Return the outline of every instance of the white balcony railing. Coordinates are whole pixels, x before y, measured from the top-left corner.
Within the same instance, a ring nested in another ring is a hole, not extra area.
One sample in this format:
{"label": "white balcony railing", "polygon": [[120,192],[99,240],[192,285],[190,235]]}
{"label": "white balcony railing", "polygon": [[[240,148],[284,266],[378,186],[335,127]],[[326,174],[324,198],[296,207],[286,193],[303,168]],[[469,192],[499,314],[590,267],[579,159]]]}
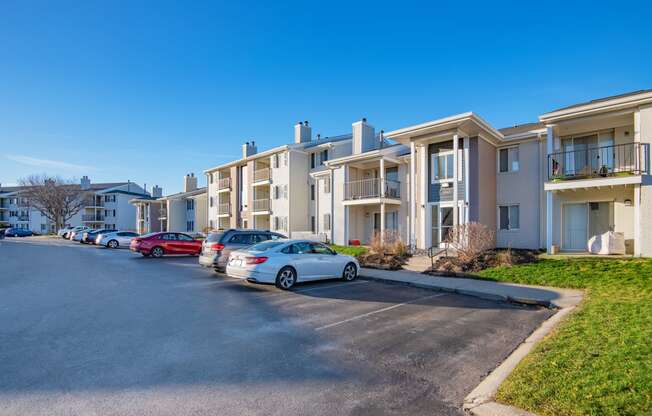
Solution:
{"label": "white balcony railing", "polygon": [[218,215],[230,215],[230,203],[222,203],[217,205],[217,209]]}
{"label": "white balcony railing", "polygon": [[253,201],[253,211],[256,212],[265,211],[269,211],[270,209],[271,203],[270,199],[257,199]]}
{"label": "white balcony railing", "polygon": [[231,178],[229,177],[224,177],[226,178],[221,178],[217,180],[217,189],[220,190],[225,189],[229,189],[231,186]]}
{"label": "white balcony railing", "polygon": [[271,169],[269,168],[262,168],[254,171],[253,177],[253,181],[255,182],[259,182],[269,180],[271,177]]}
{"label": "white balcony railing", "polygon": [[384,197],[385,198],[400,199],[400,182],[391,180],[382,180],[378,178],[374,178],[370,179],[367,179],[351,181],[344,183],[345,190],[344,192],[345,200],[353,200]]}

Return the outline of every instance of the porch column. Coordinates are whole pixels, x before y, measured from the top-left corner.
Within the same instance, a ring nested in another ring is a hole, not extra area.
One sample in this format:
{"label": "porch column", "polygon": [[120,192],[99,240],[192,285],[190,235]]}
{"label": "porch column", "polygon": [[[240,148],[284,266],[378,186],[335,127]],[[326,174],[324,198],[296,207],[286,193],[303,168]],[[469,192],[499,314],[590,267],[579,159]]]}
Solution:
{"label": "porch column", "polygon": [[409,198],[410,202],[409,229],[409,233],[408,240],[411,247],[416,247],[416,228],[415,224],[416,212],[416,187],[415,183],[416,171],[416,166],[415,143],[411,140],[410,147],[410,173],[409,179],[410,183]]}
{"label": "porch column", "polygon": [[419,177],[421,178],[420,187],[420,198],[421,202],[420,219],[420,227],[421,245],[424,249],[428,248],[426,237],[426,227],[427,223],[426,218],[426,209],[428,198],[428,188],[430,181],[429,181],[427,156],[428,152],[428,145],[424,144],[420,146],[420,170]]}
{"label": "porch column", "polygon": [[[344,245],[349,245],[349,222],[350,208],[348,205],[344,205],[343,231]],[[348,185],[349,177],[349,166],[344,164],[344,176],[345,190]],[[331,188],[331,192],[333,191]]]}
{"label": "porch column", "polygon": [[459,222],[458,219],[459,210],[458,205],[458,174],[459,176],[458,161],[459,139],[458,134],[453,134],[453,162],[454,166],[453,177],[453,227],[456,228]]}
{"label": "porch column", "polygon": [[331,220],[330,227],[330,240],[333,245],[335,242],[335,225],[334,212],[335,214],[334,205],[334,192],[335,194],[334,188],[335,184],[334,183],[334,171],[331,167],[328,179],[330,182],[330,222]]}
{"label": "porch column", "polygon": [[463,140],[463,160],[464,170],[463,174],[462,179],[465,183],[464,191],[464,214],[463,218],[462,223],[468,223],[469,221],[470,189],[469,185],[470,183],[469,178],[470,174],[469,157],[470,138],[466,136]]}
{"label": "porch column", "polygon": [[381,201],[380,208],[380,233],[381,245],[384,245],[385,241],[385,203]]}
{"label": "porch column", "polygon": [[381,157],[380,162],[380,170],[379,174],[380,180],[380,192],[379,194],[381,198],[385,198],[385,165],[384,158]]}
{"label": "porch column", "polygon": [[642,253],[641,246],[641,185],[637,184],[634,188],[634,257],[640,257]]}
{"label": "porch column", "polygon": [[[553,242],[553,222],[554,200],[554,195],[552,191],[546,191],[546,249],[548,254],[551,254]],[[553,126],[547,126],[547,131],[546,146],[547,150],[546,161],[546,166],[547,166],[545,175],[547,175],[550,167],[548,165],[548,159],[547,155],[553,153],[554,145]]]}

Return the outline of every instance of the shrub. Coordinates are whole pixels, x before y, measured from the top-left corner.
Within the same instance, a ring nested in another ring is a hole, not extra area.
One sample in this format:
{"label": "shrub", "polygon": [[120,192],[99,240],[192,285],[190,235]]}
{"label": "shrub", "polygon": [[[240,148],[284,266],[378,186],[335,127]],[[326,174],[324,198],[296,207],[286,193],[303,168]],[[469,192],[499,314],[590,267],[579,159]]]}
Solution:
{"label": "shrub", "polygon": [[464,224],[460,224],[452,228],[445,240],[450,247],[456,251],[458,260],[463,263],[470,263],[477,259],[480,255],[494,246],[495,242],[495,233],[483,224],[474,222]]}

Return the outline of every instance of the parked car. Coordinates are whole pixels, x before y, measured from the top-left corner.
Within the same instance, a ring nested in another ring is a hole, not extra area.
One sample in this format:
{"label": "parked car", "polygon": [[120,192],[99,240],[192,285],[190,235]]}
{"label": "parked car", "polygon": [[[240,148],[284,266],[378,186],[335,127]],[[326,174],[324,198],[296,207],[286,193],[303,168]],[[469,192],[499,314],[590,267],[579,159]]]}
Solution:
{"label": "parked car", "polygon": [[72,241],[80,241],[81,237],[82,234],[87,231],[92,231],[93,229],[89,227],[82,227],[82,228],[72,230],[72,231],[68,232],[68,239]]}
{"label": "parked car", "polygon": [[7,228],[4,233],[6,237],[23,237],[32,236],[33,234],[32,230],[13,227],[9,228]]}
{"label": "parked car", "polygon": [[132,251],[141,253],[145,257],[151,256],[156,258],[160,258],[164,255],[177,255],[181,254],[190,255],[199,255],[202,247],[202,241],[193,239],[192,237],[184,233],[168,232],[156,232],[139,237],[133,238],[130,245]]}
{"label": "parked car", "polygon": [[73,231],[75,231],[86,228],[85,226],[77,226],[73,227],[65,227],[59,230],[58,229],[57,235],[65,239],[69,239],[69,233]]}
{"label": "parked car", "polygon": [[139,237],[139,233],[128,231],[114,231],[110,232],[105,232],[97,234],[94,244],[104,246],[108,248],[116,249],[122,247],[128,248],[131,244],[131,242],[134,238]]}
{"label": "parked car", "polygon": [[341,278],[347,282],[356,279],[359,268],[359,263],[354,257],[337,253],[325,244],[307,240],[272,240],[259,243],[242,250],[231,252],[226,269],[227,276],[243,279],[254,282],[269,283],[275,283],[277,287],[286,290],[291,288],[298,282],[337,278]]}
{"label": "parked car", "polygon": [[258,230],[252,230],[230,229],[225,231],[211,233],[207,236],[202,245],[202,250],[199,259],[199,264],[206,267],[211,267],[218,271],[224,271],[226,267],[229,256],[232,251],[239,250],[257,243],[269,240],[285,239],[286,237],[280,234],[268,231]]}
{"label": "parked car", "polygon": [[101,233],[105,233],[117,231],[118,230],[112,229],[95,229],[97,230],[84,231],[81,236],[80,243],[87,244],[95,244],[96,237]]}

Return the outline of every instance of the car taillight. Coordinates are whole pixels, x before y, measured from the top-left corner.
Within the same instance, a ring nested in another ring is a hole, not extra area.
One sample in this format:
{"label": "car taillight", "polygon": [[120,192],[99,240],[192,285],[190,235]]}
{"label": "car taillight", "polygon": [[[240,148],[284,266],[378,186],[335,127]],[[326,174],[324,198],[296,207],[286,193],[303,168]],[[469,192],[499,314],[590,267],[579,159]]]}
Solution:
{"label": "car taillight", "polygon": [[211,244],[210,248],[212,252],[218,252],[223,250],[225,246],[223,245],[225,244],[218,243],[215,243]]}
{"label": "car taillight", "polygon": [[259,264],[263,263],[268,260],[268,257],[261,256],[259,257],[246,257],[246,263],[249,264]]}

